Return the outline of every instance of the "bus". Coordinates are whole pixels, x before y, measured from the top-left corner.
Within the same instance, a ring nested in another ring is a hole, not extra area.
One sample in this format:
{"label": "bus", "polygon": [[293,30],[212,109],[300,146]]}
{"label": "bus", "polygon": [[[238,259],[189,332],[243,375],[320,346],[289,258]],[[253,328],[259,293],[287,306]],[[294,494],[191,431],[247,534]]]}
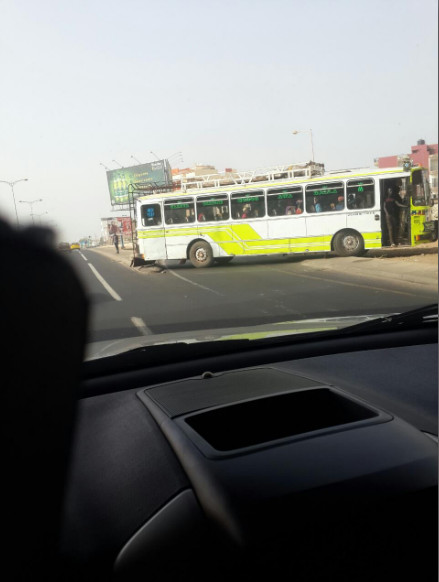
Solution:
{"label": "bus", "polygon": [[[431,207],[428,179],[425,168],[406,166],[383,169],[344,170],[326,173],[308,168],[303,171],[277,169],[273,171],[253,172],[241,176],[219,175],[181,186],[179,191],[141,196],[136,201],[136,244],[137,256],[146,263],[161,260],[190,260],[194,267],[201,268],[217,263],[227,263],[235,257],[266,255],[323,252],[334,252],[340,256],[359,256],[367,250],[396,245],[414,246],[434,239],[434,224],[429,215]],[[393,196],[393,215],[389,217],[386,204],[388,196]]]}

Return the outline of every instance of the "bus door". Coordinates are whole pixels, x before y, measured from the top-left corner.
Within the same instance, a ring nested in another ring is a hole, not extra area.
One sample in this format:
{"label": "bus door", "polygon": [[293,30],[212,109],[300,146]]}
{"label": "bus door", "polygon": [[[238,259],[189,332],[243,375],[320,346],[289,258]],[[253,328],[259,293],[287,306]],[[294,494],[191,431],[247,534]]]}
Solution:
{"label": "bus door", "polygon": [[167,258],[166,245],[166,240],[164,234],[162,203],[160,202],[142,204],[140,211],[140,224],[138,230],[138,237],[139,249],[145,260],[158,260]]}
{"label": "bus door", "polygon": [[265,198],[264,190],[256,190],[245,192],[236,192],[231,195],[231,205],[232,229],[235,246],[238,251],[234,254],[252,255],[265,254],[271,251],[267,240],[268,236],[268,230],[266,217]]}
{"label": "bus door", "polygon": [[358,231],[363,237],[366,248],[380,248],[382,244],[381,211],[375,192],[375,182],[373,178],[361,178],[346,181],[346,200],[347,214],[346,227]]}
{"label": "bus door", "polygon": [[[380,196],[381,218],[382,240],[382,246],[389,246],[392,244],[398,244],[409,245],[411,236],[410,206],[409,183],[408,177],[380,179]],[[391,194],[394,198],[395,202],[390,204],[385,204]],[[389,214],[386,213],[387,206]]]}
{"label": "bus door", "polygon": [[272,248],[278,250],[273,252],[285,253],[294,252],[300,252],[307,243],[306,236],[306,226],[304,214],[303,191],[302,186],[291,186],[293,187],[276,188],[268,189],[267,194],[268,236]]}

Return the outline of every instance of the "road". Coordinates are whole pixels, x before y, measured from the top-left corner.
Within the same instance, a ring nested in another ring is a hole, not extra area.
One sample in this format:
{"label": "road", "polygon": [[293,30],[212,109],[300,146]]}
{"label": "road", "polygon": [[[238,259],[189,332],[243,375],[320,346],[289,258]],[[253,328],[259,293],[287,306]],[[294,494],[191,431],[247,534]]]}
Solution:
{"label": "road", "polygon": [[405,311],[426,303],[437,303],[437,290],[390,280],[366,279],[352,274],[311,269],[302,261],[295,258],[268,258],[236,259],[228,265],[196,270],[190,265],[177,265],[161,272],[151,269],[142,273],[112,261],[108,257],[91,250],[73,251],[68,257],[83,282],[91,302],[90,341],[99,341],[162,333],[225,328],[320,317]]}

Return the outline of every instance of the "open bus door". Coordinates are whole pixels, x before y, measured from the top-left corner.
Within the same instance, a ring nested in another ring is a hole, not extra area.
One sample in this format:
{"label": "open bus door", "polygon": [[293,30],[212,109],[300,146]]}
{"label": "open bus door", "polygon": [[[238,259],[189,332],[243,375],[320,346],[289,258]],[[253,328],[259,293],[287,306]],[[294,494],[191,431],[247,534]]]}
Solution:
{"label": "open bus door", "polygon": [[[382,242],[382,246],[391,246],[392,242],[396,245],[411,245],[411,235],[410,200],[409,177],[401,178],[380,179],[380,196],[381,218]],[[385,208],[385,202],[391,190],[393,194],[395,201],[393,208],[392,216],[388,217]]]}

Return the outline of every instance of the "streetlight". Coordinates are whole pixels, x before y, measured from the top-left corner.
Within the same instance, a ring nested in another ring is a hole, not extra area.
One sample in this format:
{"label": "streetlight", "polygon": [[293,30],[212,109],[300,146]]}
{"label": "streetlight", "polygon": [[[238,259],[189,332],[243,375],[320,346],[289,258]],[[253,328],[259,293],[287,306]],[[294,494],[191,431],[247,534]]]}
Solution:
{"label": "streetlight", "polygon": [[30,214],[32,218],[32,222],[34,225],[33,203],[34,204],[38,202],[42,202],[44,200],[42,199],[36,199],[32,201],[25,201],[21,200],[18,202],[28,204],[31,206],[31,210]]}
{"label": "streetlight", "polygon": [[311,142],[312,156],[312,160],[314,164],[314,150],[313,143],[312,130],[310,129],[308,130],[295,130],[291,133],[294,135],[296,135],[300,133],[309,133],[310,135]]}
{"label": "streetlight", "polygon": [[17,227],[19,224],[19,222],[17,209],[14,190],[14,185],[22,181],[28,181],[27,177],[24,179],[20,179],[12,182],[1,180],[0,181],[1,183],[5,183],[9,185],[11,187],[13,198],[16,216]]}
{"label": "streetlight", "polygon": [[119,164],[121,163],[113,159],[112,161],[119,165],[122,169],[123,168],[122,164]]}
{"label": "streetlight", "polygon": [[152,151],[149,152],[155,156],[157,160],[161,161],[161,159]]}
{"label": "streetlight", "polygon": [[167,159],[169,163],[170,159],[176,156],[178,156],[178,161],[183,162],[184,162],[182,154],[182,152],[176,152],[167,158]]}
{"label": "streetlight", "polygon": [[48,213],[47,211],[39,214],[34,214],[35,217],[36,215],[39,219],[39,224],[41,224],[41,216],[47,215]]}
{"label": "streetlight", "polygon": [[131,158],[135,160],[138,164],[142,164],[141,163],[137,158],[132,155],[131,154]]}
{"label": "streetlight", "polygon": [[105,168],[105,170],[110,171],[110,170],[105,164],[101,163],[99,164]]}

